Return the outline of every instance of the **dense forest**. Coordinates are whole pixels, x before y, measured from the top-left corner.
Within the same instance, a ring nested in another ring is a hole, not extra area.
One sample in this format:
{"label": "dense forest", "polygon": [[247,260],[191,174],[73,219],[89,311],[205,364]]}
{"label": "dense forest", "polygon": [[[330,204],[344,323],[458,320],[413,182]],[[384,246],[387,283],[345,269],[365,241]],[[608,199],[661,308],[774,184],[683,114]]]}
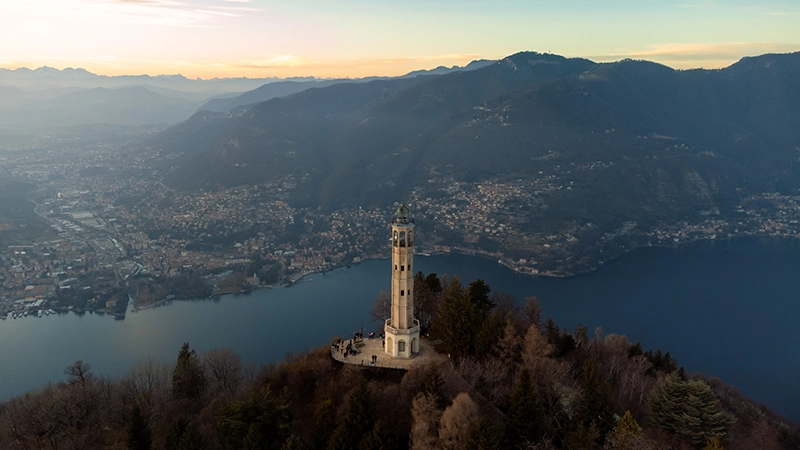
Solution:
{"label": "dense forest", "polygon": [[[0,403],[0,449],[331,449],[723,449],[800,449],[800,428],[715,378],[686,373],[668,353],[645,351],[625,337],[579,326],[573,331],[559,328],[551,319],[545,319],[535,296],[519,302],[509,295],[492,291],[481,279],[464,286],[459,279],[419,273],[415,277],[416,313],[432,346],[451,357],[444,364],[415,367],[408,371],[346,365],[333,360],[327,347],[290,357],[276,365],[257,367],[242,361],[234,351],[219,348],[200,355],[186,343],[181,347],[175,365],[145,361],[118,380],[95,375],[87,363],[79,361],[65,369],[66,380]],[[372,312],[378,318],[385,316],[385,297],[379,294]]]}

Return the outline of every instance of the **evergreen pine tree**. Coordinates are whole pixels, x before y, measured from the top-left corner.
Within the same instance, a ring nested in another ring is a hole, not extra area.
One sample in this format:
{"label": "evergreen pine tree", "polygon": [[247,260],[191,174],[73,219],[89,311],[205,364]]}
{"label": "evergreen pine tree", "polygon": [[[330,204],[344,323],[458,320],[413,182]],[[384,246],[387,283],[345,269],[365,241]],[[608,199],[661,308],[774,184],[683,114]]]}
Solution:
{"label": "evergreen pine tree", "polygon": [[326,447],[336,427],[336,410],[331,399],[325,399],[315,406],[313,417],[313,428],[312,435],[316,448],[322,449]]}
{"label": "evergreen pine tree", "polygon": [[594,424],[601,436],[605,436],[614,426],[613,410],[614,406],[611,389],[607,382],[598,378],[594,360],[590,356],[584,360],[581,393],[580,399],[577,406],[577,418],[584,426],[588,428],[590,424]]}
{"label": "evergreen pine tree", "polygon": [[459,361],[462,357],[474,354],[473,337],[477,330],[478,315],[476,307],[467,299],[465,291],[458,278],[454,277],[447,285],[442,295],[433,327],[435,335],[442,341],[442,347],[454,360]]}
{"label": "evergreen pine tree", "polygon": [[440,375],[437,365],[433,363],[431,363],[425,373],[423,383],[424,381],[424,393],[432,398],[439,409],[443,409],[447,404],[447,402],[442,391],[444,383]]}
{"label": "evergreen pine tree", "polygon": [[281,447],[281,450],[299,450],[302,446],[302,442],[299,437],[294,434],[290,434],[286,439]]}
{"label": "evergreen pine tree", "polygon": [[466,291],[467,298],[477,311],[482,317],[487,317],[491,311],[496,305],[489,297],[491,290],[489,286],[481,279],[478,279],[470,283]]}
{"label": "evergreen pine tree", "polygon": [[602,436],[597,427],[596,423],[593,421],[587,426],[582,423],[578,423],[576,427],[565,436],[563,443],[563,448],[571,450],[595,450],[601,448],[597,443]]}
{"label": "evergreen pine tree", "polygon": [[358,450],[389,450],[394,447],[389,444],[388,440],[381,422],[377,420],[372,428],[360,441],[358,445]]}
{"label": "evergreen pine tree", "polygon": [[519,362],[521,358],[522,340],[518,335],[514,322],[513,317],[508,317],[504,328],[502,336],[498,344],[498,356],[503,363],[510,364]]}
{"label": "evergreen pine tree", "polygon": [[630,411],[626,411],[622,418],[618,421],[615,429],[611,437],[611,442],[613,450],[634,450],[634,441],[640,430],[639,424],[636,421],[631,415]]}
{"label": "evergreen pine tree", "polygon": [[682,381],[676,371],[665,377],[652,391],[650,399],[650,412],[652,420],[656,425],[665,430],[673,433],[686,442],[698,447],[707,443],[711,438],[718,436],[724,440],[728,427],[733,423],[733,419],[720,411],[718,407],[718,402],[707,384],[698,380]]}
{"label": "evergreen pine tree", "polygon": [[528,369],[523,369],[509,399],[509,409],[506,415],[505,434],[506,448],[514,448],[525,442],[533,443],[540,439],[545,433],[545,418],[543,408],[535,394],[532,381]]}
{"label": "evergreen pine tree", "polygon": [[223,446],[228,449],[256,448],[261,449],[279,449],[290,433],[289,429],[292,422],[292,418],[285,392],[280,396],[275,396],[268,386],[257,393],[253,393],[244,401],[234,400],[221,407],[215,417],[220,440]]}
{"label": "evergreen pine tree", "polygon": [[443,288],[440,280],[436,273],[430,273],[425,277],[425,281],[431,291],[434,295],[438,295],[442,293]]}
{"label": "evergreen pine tree", "polygon": [[373,414],[366,380],[361,379],[359,383],[353,390],[350,395],[348,403],[348,412],[344,420],[335,430],[328,444],[328,450],[351,450],[356,448],[359,442],[373,427]]}
{"label": "evergreen pine tree", "polygon": [[505,325],[505,319],[503,314],[499,310],[494,310],[482,323],[475,338],[475,357],[484,359],[498,356],[499,350],[499,344],[503,336]]}
{"label": "evergreen pine tree", "polygon": [[501,440],[502,436],[490,420],[485,417],[480,417],[471,424],[467,434],[459,450],[501,450]]}
{"label": "evergreen pine tree", "polygon": [[704,448],[704,450],[724,450],[724,448],[721,443],[721,441],[719,435],[716,435],[710,439],[709,440]]}
{"label": "evergreen pine tree", "polygon": [[636,344],[632,345],[631,346],[629,350],[628,355],[630,357],[641,356],[643,353],[641,342],[637,342]]}
{"label": "evergreen pine tree", "polygon": [[545,324],[545,330],[544,335],[550,345],[555,349],[559,347],[560,343],[560,334],[559,329],[551,317],[547,317]]}
{"label": "evergreen pine tree", "polygon": [[616,430],[620,430],[625,431],[631,434],[636,435],[640,432],[640,428],[638,423],[632,416],[629,410],[626,410],[625,414],[622,417],[617,423]]}
{"label": "evergreen pine tree", "polygon": [[152,435],[147,421],[138,403],[134,403],[131,413],[131,417],[128,432],[127,444],[128,450],[150,450],[152,446]]}
{"label": "evergreen pine tree", "polygon": [[175,399],[181,400],[185,399],[192,400],[198,400],[204,391],[206,386],[206,382],[204,372],[194,349],[189,350],[189,343],[185,342],[182,346],[177,359],[176,365],[173,371],[172,384],[172,392]]}
{"label": "evergreen pine tree", "polygon": [[168,429],[165,439],[165,450],[202,450],[206,448],[207,444],[204,438],[193,422],[185,416],[181,415],[175,418]]}

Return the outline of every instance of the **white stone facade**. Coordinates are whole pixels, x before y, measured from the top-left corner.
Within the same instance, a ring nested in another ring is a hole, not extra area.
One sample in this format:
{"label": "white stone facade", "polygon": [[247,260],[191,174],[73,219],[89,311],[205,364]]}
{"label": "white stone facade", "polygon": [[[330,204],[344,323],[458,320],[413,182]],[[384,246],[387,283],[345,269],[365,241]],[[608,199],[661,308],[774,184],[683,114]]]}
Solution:
{"label": "white stone facade", "polygon": [[420,330],[419,321],[413,317],[413,287],[414,283],[413,268],[413,254],[414,226],[413,219],[408,219],[408,209],[403,205],[397,210],[397,215],[392,221],[392,276],[391,299],[391,317],[385,321],[385,352],[392,356],[400,358],[408,358],[415,354],[419,353],[419,334]]}

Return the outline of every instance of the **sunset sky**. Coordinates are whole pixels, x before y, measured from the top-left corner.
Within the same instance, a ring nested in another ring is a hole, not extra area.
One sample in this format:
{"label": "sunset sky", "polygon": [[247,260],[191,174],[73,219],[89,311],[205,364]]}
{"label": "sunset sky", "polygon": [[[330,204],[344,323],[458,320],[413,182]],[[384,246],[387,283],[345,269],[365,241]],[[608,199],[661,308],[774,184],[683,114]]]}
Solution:
{"label": "sunset sky", "polygon": [[256,77],[279,76],[359,77],[370,75],[399,75],[416,69],[465,64],[474,59],[494,59],[525,50],[584,57],[600,62],[629,58],[650,59],[677,68],[724,67],[747,55],[800,51],[800,0],[763,0],[759,2],[735,0],[490,0],[297,0],[287,1],[247,0],[0,0],[0,67],[81,67],[99,74],[182,74],[189,77]]}

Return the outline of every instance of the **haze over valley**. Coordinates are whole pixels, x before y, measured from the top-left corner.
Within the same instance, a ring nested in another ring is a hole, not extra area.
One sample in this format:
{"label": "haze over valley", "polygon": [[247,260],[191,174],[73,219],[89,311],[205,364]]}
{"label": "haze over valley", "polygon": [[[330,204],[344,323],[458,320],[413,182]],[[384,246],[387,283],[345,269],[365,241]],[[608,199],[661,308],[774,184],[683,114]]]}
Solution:
{"label": "haze over valley", "polygon": [[15,43],[0,50],[0,380],[0,448],[209,449],[498,449],[800,449],[797,337],[789,325],[799,319],[794,271],[800,240],[800,31],[795,24],[799,6],[782,0],[656,4],[512,2],[264,2],[260,0],[35,0],[0,4],[0,40]]}
{"label": "haze over valley", "polygon": [[[288,281],[318,271],[386,255],[381,228],[397,199],[409,201],[421,226],[423,252],[452,251],[489,257],[521,272],[560,276],[589,271],[633,248],[748,235],[793,236],[798,233],[798,137],[797,133],[800,53],[749,57],[725,69],[678,71],[651,62],[629,60],[605,64],[525,51],[497,61],[473,64],[471,69],[376,80],[284,81],[269,83],[243,94],[211,101],[184,121],[167,127],[170,109],[152,98],[168,98],[145,88],[95,88],[55,97],[86,95],[98,101],[74,102],[105,123],[53,128],[24,128],[4,134],[5,224],[4,245],[35,246],[24,251],[34,265],[5,264],[6,314],[34,281],[59,272],[64,279],[84,279],[94,286],[84,299],[64,299],[66,306],[98,308],[130,290],[145,304],[169,296],[190,297]],[[186,291],[184,282],[221,272],[230,276],[222,284],[211,278]],[[130,113],[148,125],[134,125],[119,117]],[[123,289],[120,281],[134,276],[135,289]],[[31,200],[37,204],[35,214],[19,210]],[[86,118],[72,110],[64,116],[80,121]],[[9,115],[24,120],[24,110]],[[105,287],[97,279],[114,280]],[[172,97],[175,104],[192,102]]]}

